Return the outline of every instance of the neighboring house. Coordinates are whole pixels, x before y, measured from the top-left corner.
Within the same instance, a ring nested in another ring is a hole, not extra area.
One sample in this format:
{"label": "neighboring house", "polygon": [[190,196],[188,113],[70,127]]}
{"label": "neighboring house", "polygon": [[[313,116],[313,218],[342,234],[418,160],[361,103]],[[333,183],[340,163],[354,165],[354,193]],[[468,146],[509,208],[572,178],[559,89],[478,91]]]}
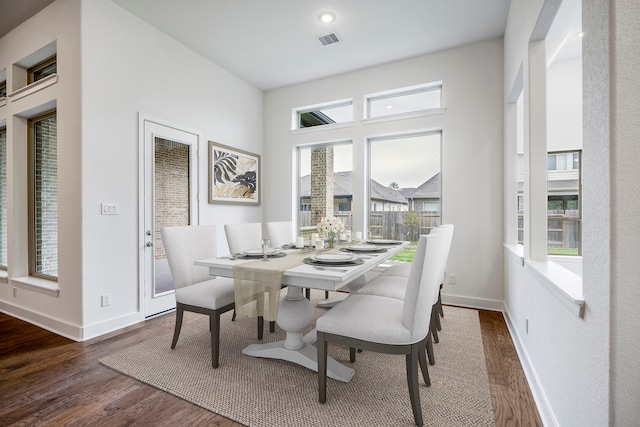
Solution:
{"label": "neighboring house", "polygon": [[432,177],[416,188],[406,188],[401,191],[408,202],[408,209],[411,210],[417,211],[440,212],[441,175],[440,171]]}
{"label": "neighboring house", "polygon": [[[408,210],[408,204],[407,199],[403,196],[401,191],[392,189],[384,186],[372,179],[370,181],[371,211],[404,211]],[[333,181],[334,185],[333,194],[335,212],[344,212],[352,210],[352,171],[335,172]],[[311,209],[311,192],[310,175],[306,175],[301,178],[300,203],[300,211],[308,211]]]}

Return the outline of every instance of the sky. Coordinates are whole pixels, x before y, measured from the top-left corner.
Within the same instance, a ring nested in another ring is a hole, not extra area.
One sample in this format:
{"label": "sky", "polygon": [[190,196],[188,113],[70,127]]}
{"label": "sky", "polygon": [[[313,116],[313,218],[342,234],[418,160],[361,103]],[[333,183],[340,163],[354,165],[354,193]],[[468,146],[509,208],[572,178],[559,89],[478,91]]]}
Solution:
{"label": "sky", "polygon": [[[402,138],[373,140],[370,145],[371,177],[381,184],[387,186],[393,182],[397,182],[401,188],[412,188],[417,187],[439,172],[441,157],[440,149],[441,135],[437,134],[421,135]],[[334,146],[334,172],[352,171],[353,157],[351,144]],[[310,171],[310,160],[311,148],[301,150],[301,176],[309,175]]]}

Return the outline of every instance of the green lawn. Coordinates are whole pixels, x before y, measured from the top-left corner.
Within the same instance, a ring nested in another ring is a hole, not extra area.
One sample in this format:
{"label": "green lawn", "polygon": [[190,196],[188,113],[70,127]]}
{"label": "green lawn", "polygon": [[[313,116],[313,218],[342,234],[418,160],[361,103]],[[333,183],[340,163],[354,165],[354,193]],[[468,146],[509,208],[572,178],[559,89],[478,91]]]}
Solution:
{"label": "green lawn", "polygon": [[402,252],[401,252],[394,256],[389,259],[392,261],[403,262],[407,262],[409,263],[413,261],[415,253],[415,249],[417,244],[413,243],[406,247]]}

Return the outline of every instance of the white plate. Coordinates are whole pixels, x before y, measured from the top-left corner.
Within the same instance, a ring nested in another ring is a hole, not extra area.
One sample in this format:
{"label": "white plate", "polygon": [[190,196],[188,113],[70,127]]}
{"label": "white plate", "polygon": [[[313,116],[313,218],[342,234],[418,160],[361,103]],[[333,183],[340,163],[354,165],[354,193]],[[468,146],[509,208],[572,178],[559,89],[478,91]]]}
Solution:
{"label": "white plate", "polygon": [[375,240],[367,240],[368,243],[375,244],[398,244],[402,242],[395,240],[391,240],[377,239]]}
{"label": "white plate", "polygon": [[[257,255],[263,255],[262,249],[248,249],[243,251],[243,254],[248,255],[254,256]],[[268,254],[269,255],[273,255],[278,253],[282,250],[275,248],[270,248]]]}
{"label": "white plate", "polygon": [[340,263],[348,263],[353,261],[359,258],[357,255],[353,254],[339,253],[341,254],[331,253],[324,254],[317,254],[310,257],[314,262],[325,263],[333,263],[331,264]]}
{"label": "white plate", "polygon": [[356,251],[377,251],[381,249],[381,248],[374,245],[368,244],[357,244],[353,245],[354,244],[347,246],[346,249]]}

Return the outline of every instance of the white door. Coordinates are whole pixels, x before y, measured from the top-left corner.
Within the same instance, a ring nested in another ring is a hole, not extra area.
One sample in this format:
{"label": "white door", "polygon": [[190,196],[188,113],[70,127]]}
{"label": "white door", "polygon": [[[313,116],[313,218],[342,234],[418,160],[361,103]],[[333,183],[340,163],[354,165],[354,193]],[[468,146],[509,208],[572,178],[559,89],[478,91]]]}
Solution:
{"label": "white door", "polygon": [[198,146],[199,134],[168,124],[146,118],[141,118],[140,125],[142,131],[143,147],[141,171],[141,213],[140,227],[141,273],[141,299],[143,303],[142,311],[147,318],[175,309],[175,300],[174,289],[161,238],[160,229],[165,226],[197,224],[198,200],[197,190]]}

